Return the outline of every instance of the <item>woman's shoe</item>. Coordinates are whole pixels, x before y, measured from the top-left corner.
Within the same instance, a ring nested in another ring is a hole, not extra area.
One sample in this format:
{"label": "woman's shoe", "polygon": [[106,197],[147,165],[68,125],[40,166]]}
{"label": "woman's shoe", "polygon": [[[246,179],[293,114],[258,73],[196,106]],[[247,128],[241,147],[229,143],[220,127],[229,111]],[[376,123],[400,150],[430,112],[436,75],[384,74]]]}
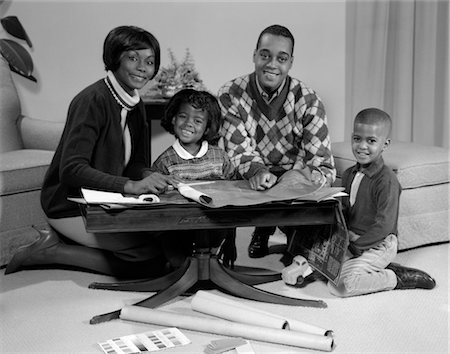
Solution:
{"label": "woman's shoe", "polygon": [[61,242],[55,230],[50,229],[48,230],[38,230],[39,234],[40,234],[37,240],[36,240],[30,244],[19,247],[17,251],[12,258],[8,264],[5,271],[5,275],[16,272],[24,265],[33,265],[31,259],[33,255],[39,252],[49,248],[55,246]]}

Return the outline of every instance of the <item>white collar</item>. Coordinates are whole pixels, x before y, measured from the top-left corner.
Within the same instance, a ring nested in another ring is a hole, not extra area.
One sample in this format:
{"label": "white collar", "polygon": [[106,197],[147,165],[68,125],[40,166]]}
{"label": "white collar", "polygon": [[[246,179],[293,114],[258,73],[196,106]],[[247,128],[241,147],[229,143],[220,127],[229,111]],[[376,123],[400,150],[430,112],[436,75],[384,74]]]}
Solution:
{"label": "white collar", "polygon": [[128,110],[132,109],[135,105],[139,102],[140,98],[138,90],[135,89],[131,97],[122,87],[117,80],[115,76],[112,71],[107,71],[107,77],[105,81],[112,94],[116,100],[120,105]]}
{"label": "white collar", "polygon": [[277,91],[274,92],[270,99],[268,93],[264,91],[264,90],[260,84],[257,75],[256,78],[256,82],[258,90],[261,96],[269,103],[275,99],[281,92],[286,82],[286,77],[283,81],[277,90]]}
{"label": "white collar", "polygon": [[208,142],[204,140],[203,142],[202,140],[202,145],[198,153],[194,156],[190,153],[180,144],[179,139],[176,139],[172,146],[175,151],[178,155],[180,157],[185,160],[191,160],[189,159],[199,158],[203,156],[207,153],[208,149]]}

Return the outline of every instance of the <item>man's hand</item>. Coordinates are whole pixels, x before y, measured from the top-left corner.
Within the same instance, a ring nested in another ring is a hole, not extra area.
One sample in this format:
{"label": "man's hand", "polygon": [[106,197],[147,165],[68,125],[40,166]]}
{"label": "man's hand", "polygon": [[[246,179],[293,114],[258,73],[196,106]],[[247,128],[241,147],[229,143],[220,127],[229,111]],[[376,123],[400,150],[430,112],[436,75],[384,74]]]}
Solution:
{"label": "man's hand", "polygon": [[319,170],[315,170],[315,169],[311,171],[311,182],[317,185],[321,185],[327,183],[326,178],[324,174],[322,174]]}
{"label": "man's hand", "polygon": [[313,169],[312,172],[309,167],[306,167],[302,169],[293,169],[284,173],[279,180],[283,180],[284,183],[294,185],[299,183],[320,185],[326,182],[325,176],[318,170]]}
{"label": "man's hand", "polygon": [[179,178],[172,176],[168,175],[164,175],[158,172],[154,172],[149,175],[141,180],[137,181],[128,180],[124,187],[124,192],[128,194],[133,194],[138,195],[148,193],[160,194],[164,192],[171,186],[175,187],[182,182]]}
{"label": "man's hand", "polygon": [[254,190],[262,191],[271,188],[277,181],[277,177],[273,174],[268,171],[261,171],[249,179],[250,187]]}
{"label": "man's hand", "polygon": [[282,182],[286,185],[293,185],[291,186],[298,185],[299,183],[306,184],[311,184],[311,174],[309,168],[302,169],[304,170],[293,169],[286,172],[280,177],[279,181],[284,181]]}

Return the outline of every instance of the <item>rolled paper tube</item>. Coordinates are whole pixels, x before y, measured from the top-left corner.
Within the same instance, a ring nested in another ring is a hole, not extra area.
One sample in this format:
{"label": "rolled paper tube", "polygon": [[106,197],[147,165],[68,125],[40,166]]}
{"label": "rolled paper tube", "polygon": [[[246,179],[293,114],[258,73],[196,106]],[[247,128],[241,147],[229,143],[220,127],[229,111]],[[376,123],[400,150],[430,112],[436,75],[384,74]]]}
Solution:
{"label": "rolled paper tube", "polygon": [[209,196],[196,190],[193,188],[185,184],[181,184],[178,186],[178,190],[180,194],[187,198],[195,201],[208,206],[212,204],[212,198]]}
{"label": "rolled paper tube", "polygon": [[221,296],[216,295],[206,291],[200,290],[192,297],[191,306],[193,310],[221,318],[233,321],[266,327],[290,330],[325,336],[333,336],[333,331],[316,326],[297,320],[287,318],[249,306],[237,301]]}
{"label": "rolled paper tube", "polygon": [[196,311],[223,319],[236,322],[260,326],[281,329],[285,329],[288,325],[286,320],[272,316],[269,314],[262,313],[257,310],[234,307],[232,304],[224,302],[219,302],[206,297],[194,296],[191,302],[191,308]]}
{"label": "rolled paper tube", "polygon": [[331,351],[334,347],[334,339],[330,337],[298,332],[288,331],[227,321],[226,320],[211,318],[201,318],[184,314],[180,314],[137,306],[125,306],[121,311],[120,316],[121,319],[146,323],[162,326],[175,327],[196,331],[226,336],[239,337],[254,340],[292,346],[325,351]]}

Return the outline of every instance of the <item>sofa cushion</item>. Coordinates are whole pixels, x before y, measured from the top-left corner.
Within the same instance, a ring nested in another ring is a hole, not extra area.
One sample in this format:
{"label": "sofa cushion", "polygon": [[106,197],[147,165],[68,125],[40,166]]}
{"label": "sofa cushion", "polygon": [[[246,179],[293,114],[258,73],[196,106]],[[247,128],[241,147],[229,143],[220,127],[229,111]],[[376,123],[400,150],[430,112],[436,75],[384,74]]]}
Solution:
{"label": "sofa cushion", "polygon": [[0,196],[42,189],[41,188],[43,180],[54,153],[53,151],[24,149],[23,150],[19,150],[2,153],[0,155]]}
{"label": "sofa cushion", "polygon": [[[449,156],[449,150],[443,148],[432,146],[427,146],[414,143],[397,142],[393,141],[386,151],[383,154],[385,164],[393,169],[403,189],[418,188],[424,186],[434,185],[444,183],[449,183],[449,173],[450,169]],[[343,172],[348,168],[356,163],[351,150],[351,142],[342,142],[332,143],[332,151],[335,161],[337,172],[337,176],[341,177]]]}

